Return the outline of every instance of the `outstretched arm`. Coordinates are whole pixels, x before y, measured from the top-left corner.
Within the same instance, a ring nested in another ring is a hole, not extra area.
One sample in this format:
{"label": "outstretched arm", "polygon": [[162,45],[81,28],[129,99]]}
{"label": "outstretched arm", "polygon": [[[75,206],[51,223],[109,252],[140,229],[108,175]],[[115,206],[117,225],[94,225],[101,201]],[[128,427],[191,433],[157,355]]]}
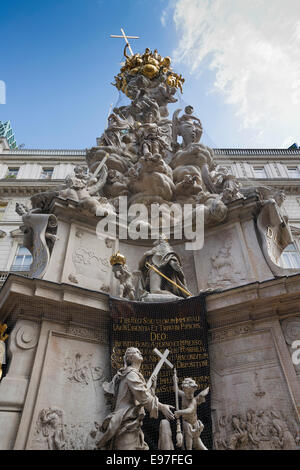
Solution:
{"label": "outstretched arm", "polygon": [[208,387],[201,392],[195,397],[198,405],[204,402],[205,402],[205,397],[208,395],[210,388]]}
{"label": "outstretched arm", "polygon": [[179,410],[174,412],[174,415],[176,419],[180,417],[181,416],[185,416],[190,414],[194,412],[194,408],[195,407],[191,406],[190,407],[183,410]]}

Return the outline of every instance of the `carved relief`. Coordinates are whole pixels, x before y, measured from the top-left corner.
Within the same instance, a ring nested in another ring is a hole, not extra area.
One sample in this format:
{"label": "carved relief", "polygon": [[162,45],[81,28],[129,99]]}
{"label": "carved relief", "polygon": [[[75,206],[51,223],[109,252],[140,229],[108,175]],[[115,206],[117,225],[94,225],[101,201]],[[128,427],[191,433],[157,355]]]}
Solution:
{"label": "carved relief", "polygon": [[89,354],[83,355],[78,352],[73,355],[65,357],[64,364],[64,369],[66,376],[67,380],[72,383],[80,384],[83,386],[87,385],[91,382],[99,381],[99,383],[105,382],[106,378],[103,366],[93,364],[93,354]]}
{"label": "carved relief", "polygon": [[232,255],[233,241],[231,237],[228,237],[225,242],[223,246],[218,250],[216,254],[212,256],[210,260],[211,266],[210,273],[209,271],[207,286],[213,288],[219,287],[222,288],[230,287],[234,284],[242,280],[246,280],[246,278],[242,272],[237,269],[234,263]]}
{"label": "carved relief", "polygon": [[[290,318],[285,320],[283,320],[281,324],[284,337],[289,349],[291,357],[294,351],[291,346],[293,342],[300,339],[300,317],[295,316],[295,317]],[[299,374],[300,372],[300,364],[297,364],[299,365],[294,364],[295,371]]]}
{"label": "carved relief", "polygon": [[232,328],[222,329],[215,331],[214,330],[209,333],[210,337],[210,341],[214,343],[223,341],[229,339],[233,337],[239,336],[244,334],[248,334],[252,332],[254,328],[252,324],[249,324],[245,325],[240,325],[236,327]]}
{"label": "carved relief", "polygon": [[[47,409],[42,409],[39,414],[37,422],[36,430],[37,440],[42,440],[47,446],[48,450],[66,450],[66,437],[63,422],[64,418],[62,409],[52,408]],[[40,436],[40,439],[37,437]]]}
{"label": "carved relief", "polygon": [[96,255],[94,251],[90,249],[87,249],[82,247],[78,247],[73,253],[72,257],[75,268],[77,273],[89,277],[94,277],[99,278],[103,277],[103,273],[108,273],[110,269],[109,259]]}
{"label": "carved relief", "polygon": [[100,288],[100,291],[107,293],[109,293],[111,289],[110,290],[110,286],[103,284],[102,285]]}
{"label": "carved relief", "polygon": [[70,282],[77,284],[78,284],[78,280],[75,275],[71,274],[69,274],[68,278]]}
{"label": "carved relief", "polygon": [[245,414],[237,413],[230,416],[224,415],[218,420],[214,434],[214,448],[220,450],[297,450],[300,443],[299,427],[295,420],[289,422],[282,412],[273,409],[259,410],[254,410],[248,409]]}
{"label": "carved relief", "polygon": [[37,325],[31,322],[25,322],[25,320],[19,328],[16,333],[15,338],[16,345],[20,348],[26,350],[32,349],[37,345],[38,339],[38,334],[39,330]]}
{"label": "carved relief", "polygon": [[261,382],[259,377],[259,373],[258,372],[254,372],[254,380],[255,388],[254,393],[256,397],[261,398],[266,395],[266,393],[262,388]]}
{"label": "carved relief", "polygon": [[87,422],[74,424],[65,424],[65,420],[64,411],[57,408],[51,407],[47,409],[42,409],[39,414],[36,426],[34,441],[34,448],[46,450],[96,450],[96,445],[101,435],[100,430],[100,426],[97,422],[91,423]]}
{"label": "carved relief", "polygon": [[98,342],[108,344],[109,340],[108,335],[104,329],[100,331],[97,329],[88,328],[75,325],[70,325],[67,329],[67,333],[83,338],[97,340]]}

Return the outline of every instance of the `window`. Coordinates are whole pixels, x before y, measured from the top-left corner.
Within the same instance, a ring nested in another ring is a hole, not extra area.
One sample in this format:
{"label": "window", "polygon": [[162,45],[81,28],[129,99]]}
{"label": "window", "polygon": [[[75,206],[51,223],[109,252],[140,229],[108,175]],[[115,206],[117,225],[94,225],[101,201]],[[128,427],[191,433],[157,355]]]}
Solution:
{"label": "window", "polygon": [[40,178],[43,179],[51,179],[53,174],[53,170],[55,169],[52,168],[43,168],[41,174]]}
{"label": "window", "polygon": [[287,167],[289,177],[292,178],[300,178],[300,171],[299,167],[295,166],[293,167]]}
{"label": "window", "polygon": [[29,271],[32,261],[32,256],[28,249],[22,246],[19,246],[13,263],[11,267],[11,271]]}
{"label": "window", "polygon": [[285,249],[281,256],[282,266],[285,268],[300,268],[300,255],[294,243],[291,244]]}
{"label": "window", "polygon": [[263,178],[261,179],[267,178],[267,173],[266,175],[265,167],[263,166],[254,166],[253,169],[255,178]]}
{"label": "window", "polygon": [[11,178],[13,179],[17,177],[19,170],[19,168],[14,168],[10,167],[12,168],[8,168],[8,172],[7,173],[6,178]]}

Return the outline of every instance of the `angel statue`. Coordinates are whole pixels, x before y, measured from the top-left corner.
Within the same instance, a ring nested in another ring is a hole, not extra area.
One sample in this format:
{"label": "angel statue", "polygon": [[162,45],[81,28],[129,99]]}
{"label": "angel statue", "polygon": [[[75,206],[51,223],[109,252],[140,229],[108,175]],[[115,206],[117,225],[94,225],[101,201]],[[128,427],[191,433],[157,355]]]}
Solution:
{"label": "angel statue", "polygon": [[203,423],[197,418],[197,408],[201,403],[205,402],[205,398],[209,392],[209,387],[208,387],[196,396],[194,396],[195,390],[199,387],[193,378],[185,378],[182,383],[182,391],[178,387],[178,380],[176,375],[173,376],[175,394],[178,390],[178,394],[182,399],[182,409],[174,412],[175,419],[183,418],[183,431],[185,442],[186,450],[208,450],[201,440],[200,436],[204,428]]}
{"label": "angel statue", "polygon": [[176,110],[173,115],[173,144],[177,145],[177,137],[182,135],[183,143],[183,147],[187,148],[190,144],[199,142],[201,138],[203,131],[202,125],[200,119],[193,115],[194,108],[190,105],[185,107],[185,113],[180,117],[178,117],[181,109]]}

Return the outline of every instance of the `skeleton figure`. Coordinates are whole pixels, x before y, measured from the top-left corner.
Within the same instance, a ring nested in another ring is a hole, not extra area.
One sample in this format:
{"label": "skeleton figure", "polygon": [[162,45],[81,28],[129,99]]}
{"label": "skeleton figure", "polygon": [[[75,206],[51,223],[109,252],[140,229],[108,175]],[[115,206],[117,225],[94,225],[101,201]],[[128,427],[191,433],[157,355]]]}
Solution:
{"label": "skeleton figure", "polygon": [[[182,399],[182,405],[183,409],[173,412],[176,419],[182,416],[183,420],[183,431],[185,440],[186,450],[207,450],[200,437],[204,427],[203,423],[197,418],[197,408],[201,403],[205,402],[205,396],[207,396],[209,392],[209,387],[202,391],[195,398],[194,394],[198,386],[192,378],[185,378],[182,383],[182,390],[178,390],[179,395]],[[178,380],[177,377],[172,380]]]}

